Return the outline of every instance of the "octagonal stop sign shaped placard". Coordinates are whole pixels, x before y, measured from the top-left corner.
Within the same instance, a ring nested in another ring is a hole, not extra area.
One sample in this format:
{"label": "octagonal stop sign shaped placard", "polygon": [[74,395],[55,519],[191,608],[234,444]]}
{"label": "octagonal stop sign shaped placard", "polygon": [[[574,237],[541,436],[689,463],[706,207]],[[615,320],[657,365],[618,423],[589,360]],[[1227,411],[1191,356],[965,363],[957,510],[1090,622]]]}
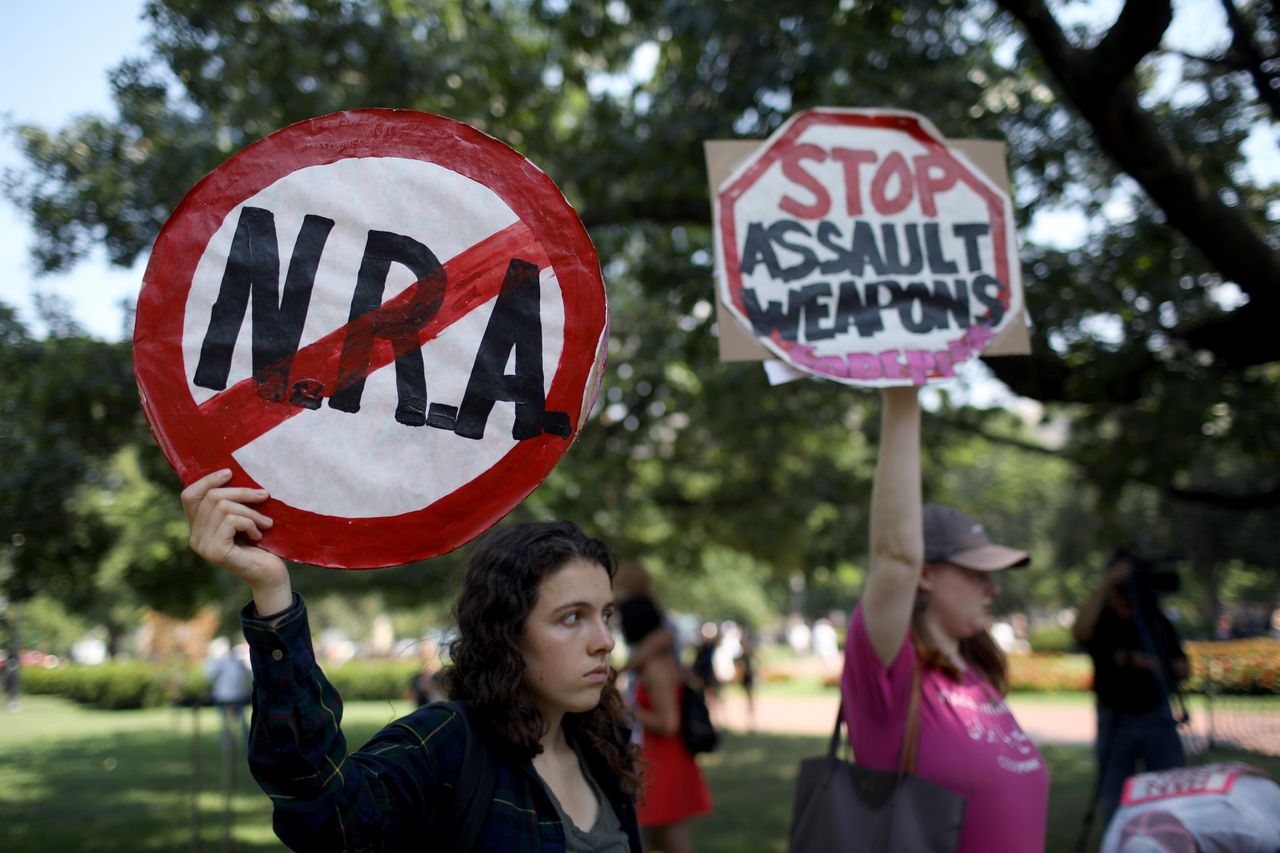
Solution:
{"label": "octagonal stop sign shaped placard", "polygon": [[551,179],[518,153],[465,124],[433,115],[399,110],[356,110],[308,120],[281,130],[233,156],[189,191],[159,234],[147,269],[136,318],[135,366],[142,402],[156,439],[185,484],[224,466],[234,470],[232,484],[267,488],[272,498],[262,509],[276,521],[260,545],[288,559],[328,567],[365,568],[400,564],[446,552],[467,542],[506,514],[544,479],[577,435],[598,391],[607,340],[607,306],[598,260],[582,224]]}
{"label": "octagonal stop sign shaped placard", "polygon": [[947,142],[925,117],[905,111],[820,108],[801,113],[787,121],[719,186],[714,205],[718,297],[737,321],[777,357],[815,376],[856,385],[908,385],[954,375],[955,365],[979,354],[1013,322],[1022,322],[1022,288],[1009,195]]}

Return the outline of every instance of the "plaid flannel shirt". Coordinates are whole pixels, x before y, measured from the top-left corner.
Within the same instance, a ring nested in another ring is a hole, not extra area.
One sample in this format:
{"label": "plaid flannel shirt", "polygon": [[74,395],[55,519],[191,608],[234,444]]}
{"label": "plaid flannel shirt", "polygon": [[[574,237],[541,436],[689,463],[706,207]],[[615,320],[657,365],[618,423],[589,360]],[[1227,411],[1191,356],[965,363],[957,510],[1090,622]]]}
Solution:
{"label": "plaid flannel shirt", "polygon": [[[298,596],[294,607],[274,627],[257,618],[251,604],[240,614],[250,650],[254,684],[249,763],[254,778],[272,800],[274,831],[292,849],[302,851],[436,851],[443,838],[452,838],[451,828],[438,825],[451,817],[453,788],[460,775],[465,747],[461,719],[448,709],[424,707],[388,725],[361,749],[349,754],[341,727],[342,701],[315,662],[305,607]],[[475,849],[495,853],[560,853],[565,850],[564,831],[549,794],[528,760],[518,764],[499,758],[492,803]],[[580,751],[630,837],[632,853],[641,852],[634,804],[621,790],[615,775],[595,750]]]}

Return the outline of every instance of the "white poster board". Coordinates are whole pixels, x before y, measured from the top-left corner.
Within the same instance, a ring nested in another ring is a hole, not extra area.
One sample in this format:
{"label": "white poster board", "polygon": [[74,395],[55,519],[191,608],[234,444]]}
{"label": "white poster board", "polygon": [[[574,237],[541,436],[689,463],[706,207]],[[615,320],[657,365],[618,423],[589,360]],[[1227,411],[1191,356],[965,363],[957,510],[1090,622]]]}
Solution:
{"label": "white poster board", "polygon": [[973,141],[947,142],[924,117],[902,111],[823,109],[795,115],[766,142],[707,142],[706,150],[713,191],[717,282],[722,358],[733,361],[775,357],[808,374],[856,385],[878,386],[916,384],[954,375],[954,365],[980,354],[1015,354],[1029,351],[1012,211],[1000,143]]}

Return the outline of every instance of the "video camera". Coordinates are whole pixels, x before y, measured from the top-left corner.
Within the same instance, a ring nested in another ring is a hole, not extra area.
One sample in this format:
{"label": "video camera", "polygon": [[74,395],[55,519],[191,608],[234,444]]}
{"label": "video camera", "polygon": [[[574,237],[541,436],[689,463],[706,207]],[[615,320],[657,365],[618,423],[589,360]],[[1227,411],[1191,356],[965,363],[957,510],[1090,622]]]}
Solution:
{"label": "video camera", "polygon": [[1160,595],[1178,592],[1181,586],[1180,577],[1177,572],[1170,569],[1161,568],[1162,565],[1172,564],[1184,558],[1179,554],[1169,554],[1158,557],[1143,557],[1122,548],[1115,551],[1111,560],[1111,564],[1124,560],[1128,561],[1132,568],[1127,583],[1131,584],[1136,592]]}

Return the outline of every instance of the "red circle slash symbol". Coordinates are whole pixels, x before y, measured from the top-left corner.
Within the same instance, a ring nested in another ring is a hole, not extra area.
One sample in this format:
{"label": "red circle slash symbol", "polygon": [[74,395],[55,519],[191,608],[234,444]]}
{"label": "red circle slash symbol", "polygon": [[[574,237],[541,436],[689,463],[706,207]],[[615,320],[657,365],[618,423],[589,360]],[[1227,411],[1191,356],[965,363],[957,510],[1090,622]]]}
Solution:
{"label": "red circle slash symbol", "polygon": [[607,338],[607,307],[598,260],[581,222],[549,177],[512,149],[463,123],[419,112],[359,109],[304,121],[277,132],[233,156],[189,191],[159,234],[144,279],[135,328],[135,366],[142,402],[156,440],[184,483],[229,466],[236,484],[267,488],[274,497],[263,509],[277,521],[260,544],[289,560],[338,568],[370,568],[404,563],[444,553],[470,540],[510,511],[546,477],[576,436],[598,390]]}

